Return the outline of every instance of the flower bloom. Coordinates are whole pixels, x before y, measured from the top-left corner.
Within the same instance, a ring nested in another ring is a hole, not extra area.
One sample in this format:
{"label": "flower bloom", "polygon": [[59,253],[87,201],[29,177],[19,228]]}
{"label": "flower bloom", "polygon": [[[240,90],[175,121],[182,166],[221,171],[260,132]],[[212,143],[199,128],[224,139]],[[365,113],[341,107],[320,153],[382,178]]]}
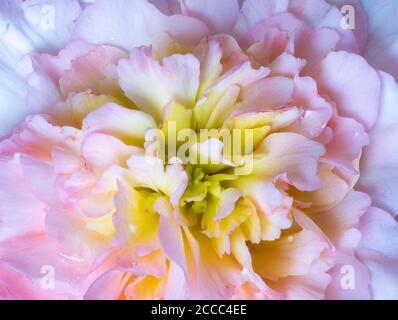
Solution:
{"label": "flower bloom", "polygon": [[[398,35],[397,26],[385,29],[386,35],[375,31],[385,17],[378,14],[370,1],[346,1],[355,13],[355,30],[346,25],[340,9],[344,1],[306,0],[146,0],[48,1],[2,2],[0,21],[5,28],[0,43],[0,99],[2,103],[0,157],[0,298],[22,299],[363,299],[398,298],[397,252],[398,248],[397,205],[397,161],[398,87],[393,76],[398,76],[393,53],[383,49],[383,37]],[[385,6],[397,7],[393,1],[384,1]],[[379,58],[381,54],[389,55],[390,62]]]}

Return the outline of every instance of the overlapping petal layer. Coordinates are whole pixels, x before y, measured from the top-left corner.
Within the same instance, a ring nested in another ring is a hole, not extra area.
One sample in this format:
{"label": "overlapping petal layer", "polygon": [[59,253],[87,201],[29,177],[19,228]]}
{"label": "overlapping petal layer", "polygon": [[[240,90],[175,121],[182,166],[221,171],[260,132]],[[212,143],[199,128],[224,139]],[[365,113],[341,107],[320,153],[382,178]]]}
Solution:
{"label": "overlapping petal layer", "polygon": [[[366,19],[358,1],[349,1],[359,12],[359,30],[341,29],[340,1],[282,0],[211,1],[205,0],[118,0],[112,1],[99,0],[82,6],[73,1],[57,1],[56,11],[71,2],[60,24],[48,38],[53,50],[46,53],[32,53],[25,57],[12,81],[27,81],[16,95],[25,96],[28,109],[21,112],[26,118],[16,126],[13,116],[1,117],[15,129],[0,141],[0,296],[6,298],[167,299],[341,299],[395,298],[397,293],[394,248],[398,222],[374,205],[396,215],[395,130],[397,116],[396,81],[390,76],[373,68],[360,54],[365,45]],[[54,271],[51,288],[43,284],[42,272],[50,267]],[[20,17],[21,26],[12,30],[34,40]],[[4,12],[20,16],[20,11],[7,4]],[[25,19],[36,19],[36,10],[21,6],[30,12]],[[0,41],[2,48],[12,34]],[[388,292],[383,294],[382,285],[388,285]],[[11,62],[0,56],[2,64]]]}

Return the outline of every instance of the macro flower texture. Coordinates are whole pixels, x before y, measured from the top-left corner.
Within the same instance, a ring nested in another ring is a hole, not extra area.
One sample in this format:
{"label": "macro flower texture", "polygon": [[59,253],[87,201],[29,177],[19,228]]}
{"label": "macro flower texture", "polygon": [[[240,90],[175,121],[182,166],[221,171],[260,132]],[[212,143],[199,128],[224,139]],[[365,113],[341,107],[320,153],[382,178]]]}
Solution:
{"label": "macro flower texture", "polygon": [[398,3],[394,0],[140,0],[0,0],[0,298],[5,299],[194,299],[198,300],[231,299],[398,299],[398,57]]}

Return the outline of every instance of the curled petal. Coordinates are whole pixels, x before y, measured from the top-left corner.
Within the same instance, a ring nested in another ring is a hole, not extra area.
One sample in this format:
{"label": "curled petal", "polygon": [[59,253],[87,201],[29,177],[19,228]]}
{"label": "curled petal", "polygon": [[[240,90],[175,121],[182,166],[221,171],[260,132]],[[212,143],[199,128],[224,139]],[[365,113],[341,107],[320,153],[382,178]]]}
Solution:
{"label": "curled petal", "polygon": [[[208,29],[204,23],[194,18],[181,15],[174,15],[168,16],[159,11],[155,6],[148,2],[143,0],[116,0],[111,2],[104,0],[99,0],[88,6],[82,13],[76,23],[76,27],[74,31],[73,38],[84,40],[90,43],[113,45],[128,50],[139,46],[150,45],[152,36],[161,32],[168,32],[175,38],[184,43],[191,44],[197,42],[208,33]],[[99,25],[97,21],[103,21]]]}
{"label": "curled petal", "polygon": [[[210,0],[182,0],[181,3],[182,13],[196,18],[205,22],[209,26],[211,31],[215,33],[226,33],[230,31],[235,24],[237,20],[239,12],[239,5],[237,0],[220,0],[216,1]],[[222,11],[222,15],[218,14]]]}

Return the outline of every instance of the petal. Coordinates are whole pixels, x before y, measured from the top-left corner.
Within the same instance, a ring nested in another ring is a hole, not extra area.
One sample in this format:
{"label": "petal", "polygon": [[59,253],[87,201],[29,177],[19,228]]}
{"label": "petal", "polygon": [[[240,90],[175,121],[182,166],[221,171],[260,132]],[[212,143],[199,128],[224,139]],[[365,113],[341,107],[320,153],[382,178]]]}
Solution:
{"label": "petal", "polygon": [[356,174],[356,170],[354,168],[353,161],[361,155],[362,149],[365,146],[369,143],[369,138],[362,125],[354,120],[352,119],[336,116],[328,124],[333,130],[333,138],[327,145],[327,151],[324,157],[326,163],[334,165],[337,169],[342,171],[343,176],[350,178],[352,175]]}
{"label": "petal", "polygon": [[167,15],[178,14],[182,13],[181,12],[181,10],[179,0],[149,0],[149,2],[153,4],[163,13]]}
{"label": "petal", "polygon": [[343,116],[350,117],[361,123],[369,130],[375,123],[377,118],[379,106],[380,86],[380,80],[376,71],[361,57],[357,55],[344,52],[332,52],[326,57],[321,64],[321,69],[318,80],[321,91],[329,96],[336,102],[339,113]]}
{"label": "petal", "polygon": [[267,137],[259,147],[255,150],[255,158],[253,168],[253,175],[262,176],[267,176],[271,178],[275,178],[279,175],[286,173],[288,178],[298,189],[308,191],[314,190],[320,186],[320,181],[317,175],[319,158],[323,155],[325,151],[324,147],[320,144],[295,133],[274,133]]}
{"label": "petal", "polygon": [[310,270],[312,263],[319,257],[321,253],[326,247],[326,243],[321,240],[316,234],[308,230],[303,230],[298,233],[294,234],[289,237],[284,237],[274,241],[260,243],[252,248],[253,266],[256,272],[263,277],[273,280],[288,276],[298,276],[307,274]]}
{"label": "petal", "polygon": [[284,52],[277,58],[273,61],[270,67],[272,71],[271,74],[277,76],[283,76],[292,78],[298,75],[302,70],[306,64],[306,62],[304,59],[298,58],[286,52]]}
{"label": "petal", "polygon": [[118,185],[119,191],[116,193],[114,201],[115,203],[116,211],[113,217],[113,223],[116,229],[115,240],[118,245],[122,247],[130,243],[133,245],[132,250],[139,255],[143,255],[153,251],[159,247],[159,242],[157,234],[159,222],[158,214],[150,208],[152,207],[146,208],[145,195],[133,189],[124,182],[119,180]]}
{"label": "petal", "polygon": [[240,285],[245,282],[245,278],[242,272],[242,268],[236,260],[230,256],[226,255],[220,257],[213,249],[209,238],[204,235],[199,230],[193,229],[194,230],[184,229],[188,244],[187,249],[189,253],[189,274],[188,291],[190,299],[228,299],[232,297],[235,286]]}
{"label": "petal", "polygon": [[273,288],[281,292],[285,293],[287,300],[323,300],[325,297],[325,291],[330,282],[330,276],[326,273],[319,273],[317,274],[310,274],[302,276],[293,276],[282,278],[275,282]]}
{"label": "petal", "polygon": [[[95,261],[109,250],[111,243],[114,231],[111,214],[100,218],[91,220],[87,219],[77,211],[54,208],[51,208],[46,215],[46,231],[49,237],[56,241],[58,252],[74,260],[86,263],[88,266],[93,265]],[[69,236],[73,233],[73,237]]]}
{"label": "petal", "polygon": [[0,157],[0,178],[4,187],[0,188],[0,201],[2,204],[0,211],[0,241],[6,240],[12,237],[22,235],[26,233],[43,231],[44,225],[44,204],[39,201],[31,192],[25,183],[20,167],[18,158],[8,159]]}
{"label": "petal", "polygon": [[[197,121],[197,128],[204,128],[211,116],[215,105],[220,102],[223,108],[225,105],[229,106],[227,109],[229,113],[235,105],[230,103],[232,97],[232,101],[233,103],[235,98],[237,89],[244,90],[257,81],[264,78],[268,75],[270,70],[267,68],[261,67],[258,69],[254,69],[249,61],[235,67],[226,73],[204,92],[204,96],[196,103],[194,111]],[[224,95],[227,97],[223,99]]]}
{"label": "petal", "polygon": [[360,53],[362,53],[366,47],[368,42],[369,35],[368,30],[370,26],[368,25],[369,19],[369,14],[366,9],[366,5],[365,1],[361,0],[326,0],[331,4],[337,7],[343,15],[347,13],[343,11],[344,6],[350,5],[354,8],[355,20],[350,22],[355,22],[353,30],[337,30],[346,37],[350,37],[351,31],[354,33],[358,47]]}
{"label": "petal", "polygon": [[398,86],[392,76],[380,72],[382,81],[382,91],[380,105],[380,115],[374,128],[370,133],[370,143],[368,147],[364,149],[362,159],[360,165],[360,179],[358,182],[358,189],[368,193],[372,198],[373,203],[379,207],[394,215],[398,215],[397,189],[397,181],[398,177],[396,168],[398,159],[397,158],[398,152],[396,140],[398,133]]}
{"label": "petal", "polygon": [[127,97],[129,97],[140,109],[151,114],[158,122],[162,117],[162,112],[166,105],[173,100],[184,105],[191,106],[194,102],[199,84],[199,63],[195,57],[191,55],[174,55],[163,59],[162,65],[152,57],[151,49],[143,47],[133,49],[128,60],[122,60],[119,62],[118,69],[120,84]]}
{"label": "petal", "polygon": [[146,130],[157,127],[151,116],[143,112],[122,107],[114,103],[109,103],[90,113],[83,121],[83,130],[90,132],[97,132],[114,135],[125,141],[130,142],[130,144],[143,145]]}
{"label": "petal", "polygon": [[316,81],[310,77],[297,77],[294,78],[295,88],[293,96],[292,104],[299,106],[303,109],[303,113],[297,123],[292,125],[291,131],[299,133],[309,138],[314,138],[319,136],[323,132],[333,113],[333,106],[324,98],[321,95],[318,91]]}
{"label": "petal", "polygon": [[21,155],[20,159],[21,167],[25,180],[31,191],[39,200],[48,205],[52,205],[56,204],[59,199],[56,189],[54,188],[55,184],[55,174],[52,167],[48,164],[42,161],[36,159]]}
{"label": "petal", "polygon": [[[157,33],[164,32],[168,32],[176,39],[181,42],[188,44],[196,43],[208,33],[208,29],[204,23],[194,18],[180,15],[167,16],[163,14],[153,5],[147,1],[139,0],[116,0],[111,2],[104,0],[97,0],[96,2],[88,6],[82,13],[76,23],[76,27],[74,33],[74,38],[84,40],[90,43],[101,44],[108,44],[120,47],[126,50],[130,50],[135,47],[151,44],[151,37]],[[98,21],[103,22],[98,25]]]}
{"label": "petal", "polygon": [[46,111],[54,106],[57,102],[61,100],[61,93],[59,89],[59,79],[64,72],[72,67],[72,61],[78,57],[88,52],[94,48],[92,46],[82,42],[72,42],[64,48],[55,56],[48,54],[43,54],[33,53],[29,56],[25,58],[26,62],[30,64],[32,70],[27,71],[27,80],[31,88],[28,93],[26,103],[32,111],[39,112]]}
{"label": "petal", "polygon": [[365,263],[370,270],[371,278],[371,285],[372,294],[374,299],[390,299],[394,300],[398,299],[398,274],[397,276],[398,264],[397,244],[398,238],[398,223],[386,212],[377,208],[372,208],[362,217],[360,227],[362,235],[362,239],[358,248],[357,253],[361,261]]}
{"label": "petal", "polygon": [[118,299],[127,283],[131,274],[125,272],[113,270],[105,273],[95,280],[84,295],[84,299],[91,300],[114,300]]}
{"label": "petal", "polygon": [[88,91],[75,94],[70,94],[67,99],[56,104],[54,108],[50,111],[53,116],[53,121],[57,124],[67,126],[65,125],[81,128],[83,119],[91,112],[103,106],[108,103],[113,102],[119,104],[121,104],[120,100],[112,96],[102,94],[98,95],[93,94]]}
{"label": "petal", "polygon": [[105,170],[113,165],[117,165],[124,166],[128,158],[134,153],[136,153],[140,149],[129,146],[112,136],[98,133],[94,133],[87,136],[82,143],[81,152],[82,157],[91,165],[93,170]]}
{"label": "petal", "polygon": [[244,196],[251,200],[255,206],[254,210],[258,212],[258,218],[251,222],[256,224],[255,228],[259,228],[259,231],[261,240],[274,240],[279,238],[283,229],[287,229],[293,225],[289,215],[292,203],[291,198],[276,188],[276,186],[270,181],[266,181],[255,179],[245,178],[247,179],[241,179],[231,182],[243,192]]}
{"label": "petal", "polygon": [[167,258],[171,261],[178,265],[184,272],[186,275],[187,271],[184,248],[184,242],[182,232],[180,226],[175,219],[173,209],[167,199],[162,197],[156,200],[153,206],[153,209],[160,214],[159,219],[159,226],[158,235],[160,244]]}
{"label": "petal", "polygon": [[197,97],[201,97],[202,95],[208,87],[215,83],[222,73],[226,73],[235,67],[240,65],[249,59],[247,56],[242,50],[236,40],[232,36],[225,34],[220,34],[204,38],[196,48],[194,52],[200,62],[201,67],[200,74],[200,86]]}
{"label": "petal", "polygon": [[395,13],[398,9],[398,3],[394,1],[383,0],[375,2],[370,0],[363,0],[361,3],[365,10],[368,17],[369,27],[369,37],[364,55],[371,65],[375,67],[391,74],[398,80],[398,25],[396,24],[394,19]]}
{"label": "petal", "polygon": [[352,230],[356,228],[358,225],[360,217],[365,213],[370,206],[370,198],[366,194],[359,192],[351,191],[338,205],[325,211],[315,213],[310,216],[326,234],[340,251],[340,252],[344,251],[348,253],[353,252],[357,245],[360,239],[360,234],[355,235]]}
{"label": "petal", "polygon": [[139,277],[127,286],[125,290],[125,296],[132,300],[155,300],[162,299],[165,295],[166,275],[159,278],[152,276],[148,275],[144,277]]}
{"label": "petal", "polygon": [[[315,29],[326,28],[334,29],[334,31],[337,31],[341,38],[339,42],[338,50],[343,50],[358,53],[361,45],[364,46],[366,40],[362,37],[366,37],[366,17],[360,5],[354,1],[345,1],[347,2],[336,0],[327,1],[321,0],[294,0],[289,5],[289,11],[308,23]],[[349,28],[342,28],[341,25],[343,16],[339,5],[341,1],[341,8],[344,5],[355,5],[355,28],[359,30],[355,33]],[[335,5],[328,4],[329,2],[335,4]],[[357,38],[354,36],[356,35],[360,36]]]}
{"label": "petal", "polygon": [[291,102],[294,88],[294,83],[291,79],[283,77],[268,77],[258,81],[253,84],[246,90],[242,93],[241,102],[238,111],[241,112],[248,112],[269,111],[286,105]]}
{"label": "petal", "polygon": [[28,91],[28,85],[20,75],[11,68],[4,65],[0,61],[0,104],[3,106],[0,110],[0,139],[11,133],[14,126],[25,118],[28,114],[32,112],[26,105],[25,101],[25,97]]}
{"label": "petal", "polygon": [[337,261],[334,267],[328,272],[331,276],[331,281],[325,292],[326,296],[326,299],[333,300],[370,300],[372,296],[370,285],[371,276],[366,265],[359,260],[356,256],[351,255],[337,254]]}
{"label": "petal", "polygon": [[313,191],[307,192],[306,191],[302,192],[298,190],[292,190],[291,194],[297,202],[300,202],[307,212],[315,212],[322,211],[334,207],[343,200],[350,188],[347,182],[334,173],[332,167],[321,165],[319,168],[319,177],[321,181],[321,187]]}
{"label": "petal", "polygon": [[98,276],[97,272],[104,273],[100,270],[103,266],[90,273],[90,265],[85,261],[71,258],[61,254],[58,249],[55,242],[50,238],[42,234],[35,233],[22,236],[16,237],[5,243],[0,246],[0,259],[13,270],[25,275],[28,279],[32,280],[36,292],[43,292],[41,283],[44,275],[52,270],[54,277],[54,287],[52,293],[61,295],[69,299],[82,299],[84,293],[94,278]]}
{"label": "petal", "polygon": [[210,0],[181,0],[181,5],[182,13],[186,15],[194,17],[205,22],[209,27],[212,32],[217,33],[228,33],[232,29],[236,22],[238,17],[239,11],[239,5],[237,0],[220,0],[216,1]]}
{"label": "petal", "polygon": [[255,43],[247,49],[248,54],[252,57],[253,60],[262,65],[265,65],[272,62],[277,58],[287,49],[289,42],[288,33],[284,32],[277,28],[271,28],[265,32],[263,40]]}
{"label": "petal", "polygon": [[0,266],[0,298],[7,300],[60,300],[69,298],[64,294],[58,294],[44,290],[39,290],[32,279],[17,271],[13,270],[13,268],[9,267],[3,262]]}
{"label": "petal", "polygon": [[71,69],[67,70],[60,78],[59,83],[61,91],[66,98],[70,92],[77,93],[89,90],[94,93],[99,94],[111,94],[115,96],[120,95],[121,91],[118,87],[116,68],[116,64],[118,60],[127,56],[122,50],[116,48],[105,46],[99,46],[84,55],[78,57],[72,61]]}
{"label": "petal", "polygon": [[154,158],[144,155],[133,155],[127,162],[129,168],[128,177],[129,182],[135,187],[140,187],[149,188],[154,191],[161,192],[167,196],[168,196],[171,203],[174,207],[177,207],[181,196],[184,192],[188,182],[188,177],[182,165],[178,164],[173,164],[167,165],[165,169],[163,163],[159,158]]}
{"label": "petal", "polygon": [[[79,16],[81,9],[78,1],[74,0],[59,1],[53,0],[36,0],[22,1],[19,0],[11,2],[3,2],[0,6],[1,10],[0,19],[0,28],[2,36],[0,44],[1,48],[8,51],[9,62],[16,64],[25,55],[32,51],[50,52],[54,53],[63,48],[70,39],[71,32],[74,20]],[[3,34],[3,23],[5,32]]]}
{"label": "petal", "polygon": [[22,153],[41,160],[48,161],[51,159],[51,151],[54,146],[70,137],[77,140],[78,132],[76,129],[69,127],[60,127],[51,125],[47,119],[40,115],[33,115],[35,116],[30,116],[16,129],[14,134],[8,139],[2,140],[0,143],[0,151],[2,155],[12,156],[16,153]]}
{"label": "petal", "polygon": [[245,0],[242,6],[241,12],[239,16],[238,21],[234,29],[234,31],[236,34],[241,36],[245,34],[249,28],[275,14],[286,11],[288,7],[288,0],[273,0],[269,1],[261,0]]}

